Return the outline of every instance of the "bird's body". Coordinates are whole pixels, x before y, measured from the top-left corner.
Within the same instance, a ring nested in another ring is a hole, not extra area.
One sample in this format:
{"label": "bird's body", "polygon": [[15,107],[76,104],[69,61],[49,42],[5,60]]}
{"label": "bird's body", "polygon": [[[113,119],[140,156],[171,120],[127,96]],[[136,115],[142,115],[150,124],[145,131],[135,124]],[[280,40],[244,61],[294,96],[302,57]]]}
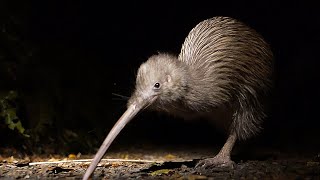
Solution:
{"label": "bird's body", "polygon": [[[168,84],[163,88],[161,94],[157,99],[150,107],[156,110],[163,111],[186,118],[192,118],[214,116],[216,111],[226,111],[233,114],[232,126],[229,131],[235,131],[239,139],[245,139],[255,134],[260,128],[260,124],[264,116],[261,101],[261,97],[269,88],[272,69],[272,54],[268,45],[257,32],[240,22],[231,18],[221,17],[217,17],[203,21],[191,30],[182,47],[179,57],[167,54],[158,54],[151,57],[142,65],[138,71],[135,93],[129,101],[128,105],[148,90],[148,86],[153,86],[156,82]],[[164,82],[166,76],[170,77],[171,82]],[[219,121],[223,120],[214,118]]]}
{"label": "bird's body", "polygon": [[[204,117],[225,125],[228,132],[229,136],[225,144],[219,153],[214,158],[206,159],[200,162],[197,166],[224,165],[228,166],[233,164],[230,158],[230,154],[236,140],[239,139],[246,139],[257,133],[260,129],[262,120],[265,116],[261,99],[267,92],[271,84],[272,64],[272,53],[268,45],[257,32],[244,24],[234,19],[227,17],[215,17],[201,22],[191,30],[183,45],[179,56],[170,55],[165,53],[161,53],[152,56],[145,62],[140,67],[138,71],[135,90],[128,102],[128,109],[111,131],[94,159],[94,165],[98,163],[113,140],[127,122],[129,122],[136,114],[140,109],[150,108],[186,118],[196,119],[200,117]],[[216,116],[222,113],[226,116]]]}

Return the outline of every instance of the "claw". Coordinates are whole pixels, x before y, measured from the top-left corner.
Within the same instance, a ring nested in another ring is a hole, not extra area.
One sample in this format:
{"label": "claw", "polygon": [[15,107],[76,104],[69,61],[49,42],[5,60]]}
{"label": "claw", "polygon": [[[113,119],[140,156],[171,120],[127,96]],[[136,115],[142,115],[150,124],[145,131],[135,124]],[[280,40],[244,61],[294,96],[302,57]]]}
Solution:
{"label": "claw", "polygon": [[234,169],[235,165],[235,163],[227,157],[216,156],[213,158],[208,158],[200,161],[196,164],[195,168],[211,168],[216,167],[229,168]]}

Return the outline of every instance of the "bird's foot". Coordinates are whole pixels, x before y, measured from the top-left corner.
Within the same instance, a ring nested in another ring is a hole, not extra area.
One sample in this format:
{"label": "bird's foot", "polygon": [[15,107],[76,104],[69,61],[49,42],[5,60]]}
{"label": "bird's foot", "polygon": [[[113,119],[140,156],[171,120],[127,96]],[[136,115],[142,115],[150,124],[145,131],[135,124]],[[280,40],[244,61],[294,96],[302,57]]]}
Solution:
{"label": "bird's foot", "polygon": [[200,167],[200,169],[205,168],[203,169],[212,168],[216,168],[214,167],[221,168],[228,168],[233,169],[235,167],[235,163],[229,158],[231,157],[225,156],[220,156],[218,153],[218,155],[212,158],[210,158],[204,159],[199,161],[195,167],[199,169]]}

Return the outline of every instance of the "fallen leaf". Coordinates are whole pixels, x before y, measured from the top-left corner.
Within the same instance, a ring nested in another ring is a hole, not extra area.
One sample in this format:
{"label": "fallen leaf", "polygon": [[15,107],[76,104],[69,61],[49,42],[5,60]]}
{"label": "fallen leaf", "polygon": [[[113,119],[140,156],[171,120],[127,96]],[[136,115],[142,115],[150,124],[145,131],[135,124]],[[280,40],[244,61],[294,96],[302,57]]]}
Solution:
{"label": "fallen leaf", "polygon": [[164,174],[168,174],[173,172],[173,170],[169,169],[162,169],[155,171],[149,174],[152,176],[159,176]]}
{"label": "fallen leaf", "polygon": [[10,163],[17,163],[19,161],[17,160],[12,156],[11,155],[8,159],[7,157],[7,162]]}
{"label": "fallen leaf", "polygon": [[167,154],[165,157],[165,159],[169,160],[176,159],[176,156],[171,154]]}
{"label": "fallen leaf", "polygon": [[188,175],[187,178],[189,180],[199,180],[208,179],[208,177],[206,176],[200,175],[196,175],[190,174],[192,175]]}
{"label": "fallen leaf", "polygon": [[78,157],[74,154],[69,154],[68,157],[68,159],[76,159]]}

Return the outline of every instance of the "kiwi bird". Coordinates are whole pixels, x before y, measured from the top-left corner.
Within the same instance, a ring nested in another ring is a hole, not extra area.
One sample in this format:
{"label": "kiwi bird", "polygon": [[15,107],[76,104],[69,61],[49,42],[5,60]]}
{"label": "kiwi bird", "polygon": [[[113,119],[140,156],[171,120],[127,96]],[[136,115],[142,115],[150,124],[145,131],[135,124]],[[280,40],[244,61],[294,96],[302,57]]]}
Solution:
{"label": "kiwi bird", "polygon": [[[263,99],[270,89],[273,63],[273,55],[270,47],[258,32],[238,20],[228,17],[213,17],[199,23],[190,31],[183,44],[179,56],[163,53],[159,53],[151,57],[139,67],[136,79],[135,90],[128,101],[127,109],[114,126],[104,141],[85,174],[84,179],[88,179],[114,139],[127,123],[140,111],[148,108],[190,119],[208,118],[210,120],[222,125],[228,137],[220,152],[212,158],[201,160],[196,167],[219,166],[234,166],[230,156],[233,146],[237,140],[245,140],[257,134],[260,130],[265,114]],[[222,113],[226,114],[223,118],[217,115]]]}

